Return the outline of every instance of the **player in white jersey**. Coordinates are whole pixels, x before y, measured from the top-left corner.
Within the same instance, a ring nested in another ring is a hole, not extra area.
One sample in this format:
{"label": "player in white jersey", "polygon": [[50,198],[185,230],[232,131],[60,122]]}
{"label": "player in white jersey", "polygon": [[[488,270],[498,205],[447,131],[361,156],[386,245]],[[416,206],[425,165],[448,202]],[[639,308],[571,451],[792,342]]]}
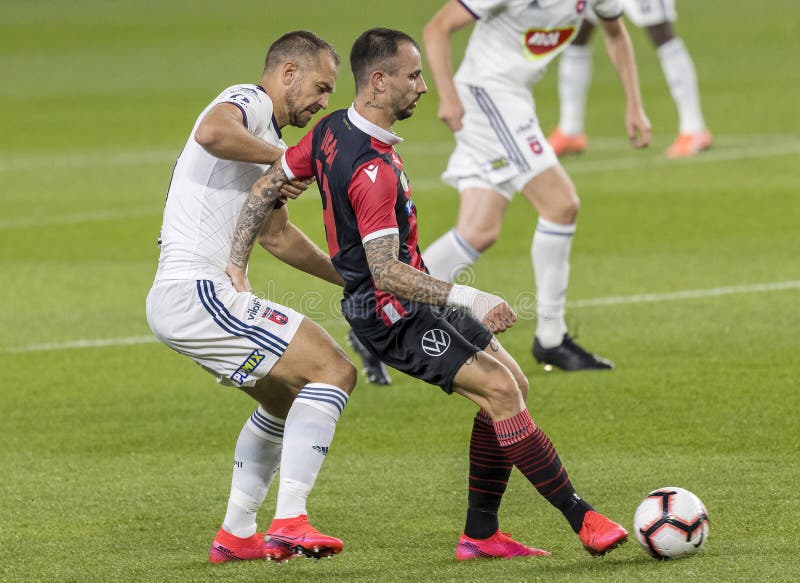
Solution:
{"label": "player in white jersey", "polygon": [[[438,116],[455,134],[456,145],[442,178],[459,190],[461,202],[456,227],[431,244],[422,256],[433,277],[452,281],[481,255],[498,238],[503,217],[513,195],[520,191],[540,214],[531,249],[537,292],[537,324],[532,351],[537,361],[567,370],[606,369],[614,366],[607,360],[585,351],[569,337],[564,316],[569,267],[569,256],[579,205],[575,189],[545,138],[537,120],[531,90],[548,65],[575,37],[588,9],[586,0],[451,0],[433,16],[423,31],[430,69],[440,96]],[[645,147],[650,142],[650,126],[641,104],[635,60],[629,38],[620,18],[622,11],[621,0],[596,0],[594,8],[603,21],[609,55],[617,71],[627,98],[625,126],[633,147]],[[463,61],[454,77],[452,73],[450,37],[455,31],[474,23]]]}
{"label": "player in white jersey", "polygon": [[[636,26],[645,28],[657,52],[666,81],[678,111],[679,121],[679,134],[667,151],[667,157],[677,158],[695,155],[711,147],[712,137],[706,126],[702,112],[696,72],[693,61],[681,38],[675,36],[673,24],[677,18],[675,0],[623,0],[625,14]],[[588,141],[584,129],[586,100],[592,74],[592,49],[590,43],[592,33],[597,20],[590,12],[573,43],[562,55],[559,64],[559,82],[560,116],[558,127],[547,137],[558,155],[581,153],[587,149]]]}
{"label": "player in white jersey", "polygon": [[[260,403],[243,427],[237,440],[230,496],[224,521],[211,546],[210,562],[267,558],[281,560],[299,553],[315,556],[333,555],[343,549],[341,540],[317,532],[307,521],[306,501],[332,440],[336,423],[356,382],[355,368],[323,328],[290,308],[233,288],[226,266],[236,221],[254,183],[282,154],[285,148],[280,129],[287,125],[304,127],[318,110],[326,108],[338,74],[339,56],[329,44],[306,30],[284,34],[269,48],[259,85],[239,84],[224,90],[200,115],[174,168],[165,208],[160,242],[161,252],[156,278],[147,299],[147,320],[155,335],[170,348],[193,359],[225,385],[237,387]],[[288,221],[288,212],[284,206],[275,210],[258,237],[263,247],[284,262],[338,285],[343,283],[326,255]],[[256,533],[256,516],[279,465],[281,470],[276,515],[268,532]],[[288,196],[302,191],[308,183],[294,182],[284,191]]]}

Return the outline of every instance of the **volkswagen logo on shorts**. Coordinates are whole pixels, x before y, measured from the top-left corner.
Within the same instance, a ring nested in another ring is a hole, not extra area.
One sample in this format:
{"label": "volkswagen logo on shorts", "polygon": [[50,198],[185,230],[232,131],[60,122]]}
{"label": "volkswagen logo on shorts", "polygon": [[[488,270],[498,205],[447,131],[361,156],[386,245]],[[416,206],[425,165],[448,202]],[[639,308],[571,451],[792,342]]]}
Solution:
{"label": "volkswagen logo on shorts", "polygon": [[449,348],[451,339],[449,334],[445,331],[440,329],[431,329],[424,334],[421,341],[421,345],[424,352],[430,356],[435,357],[441,356]]}

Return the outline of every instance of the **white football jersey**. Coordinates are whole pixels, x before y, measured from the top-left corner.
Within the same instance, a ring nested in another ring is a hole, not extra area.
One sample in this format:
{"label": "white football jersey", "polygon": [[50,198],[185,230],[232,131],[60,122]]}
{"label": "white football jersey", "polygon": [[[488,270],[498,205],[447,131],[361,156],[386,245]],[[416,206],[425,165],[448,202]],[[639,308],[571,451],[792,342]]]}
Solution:
{"label": "white football jersey", "polygon": [[530,90],[532,86],[544,73],[548,64],[567,47],[576,35],[587,11],[593,9],[600,17],[610,19],[619,17],[623,12],[622,0],[459,0],[477,19],[469,40],[464,58],[455,76],[456,81],[470,85],[503,87],[516,86]]}
{"label": "white football jersey", "polygon": [[247,84],[228,87],[200,114],[175,165],[167,196],[159,242],[161,250],[156,280],[193,279],[212,279],[224,277],[234,229],[240,211],[254,182],[270,166],[215,158],[194,140],[195,133],[201,120],[214,105],[225,102],[235,105],[242,111],[247,129],[252,134],[273,145],[286,148],[273,115],[273,103],[261,86]]}

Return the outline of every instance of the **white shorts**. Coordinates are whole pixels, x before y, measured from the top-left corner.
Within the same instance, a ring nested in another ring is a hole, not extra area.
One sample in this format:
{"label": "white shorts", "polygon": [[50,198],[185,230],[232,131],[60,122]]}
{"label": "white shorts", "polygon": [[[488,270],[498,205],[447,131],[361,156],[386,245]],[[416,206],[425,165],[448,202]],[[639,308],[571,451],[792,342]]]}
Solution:
{"label": "white shorts", "polygon": [[675,22],[677,18],[675,0],[623,0],[624,10],[625,14],[636,26],[641,28],[661,24],[668,22]]}
{"label": "white shorts", "polygon": [[[677,18],[675,0],[622,0],[625,15],[630,19],[635,26],[642,28],[653,26],[669,22],[675,22]],[[599,24],[599,17],[592,11],[587,11],[586,18],[589,22],[595,25]]]}
{"label": "white shorts", "polygon": [[465,111],[462,129],[455,133],[456,147],[441,178],[460,191],[473,186],[489,188],[498,192],[510,199],[518,192],[535,176],[559,162],[540,127],[535,112],[533,97],[530,92],[481,87],[457,83],[457,89]]}
{"label": "white shorts", "polygon": [[174,350],[189,357],[217,378],[219,383],[239,387],[250,387],[267,374],[285,351],[300,326],[303,316],[290,308],[260,298],[249,292],[237,293],[229,281],[191,280],[156,281],[147,296],[146,311],[147,319],[152,331],[159,340]]}

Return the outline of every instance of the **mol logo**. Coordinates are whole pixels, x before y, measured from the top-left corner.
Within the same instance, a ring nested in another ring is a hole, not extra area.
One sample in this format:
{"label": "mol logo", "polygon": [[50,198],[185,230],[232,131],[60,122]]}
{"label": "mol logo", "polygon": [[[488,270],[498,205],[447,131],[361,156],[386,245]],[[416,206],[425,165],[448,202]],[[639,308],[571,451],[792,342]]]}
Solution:
{"label": "mol logo", "polygon": [[565,47],[578,30],[574,25],[569,27],[553,29],[530,29],[524,34],[523,43],[524,47],[528,52],[528,57],[536,59],[546,56],[562,47]]}
{"label": "mol logo", "polygon": [[424,334],[421,341],[421,346],[424,352],[430,356],[435,357],[439,357],[447,351],[450,345],[451,340],[450,336],[446,331],[439,329],[431,329]]}

